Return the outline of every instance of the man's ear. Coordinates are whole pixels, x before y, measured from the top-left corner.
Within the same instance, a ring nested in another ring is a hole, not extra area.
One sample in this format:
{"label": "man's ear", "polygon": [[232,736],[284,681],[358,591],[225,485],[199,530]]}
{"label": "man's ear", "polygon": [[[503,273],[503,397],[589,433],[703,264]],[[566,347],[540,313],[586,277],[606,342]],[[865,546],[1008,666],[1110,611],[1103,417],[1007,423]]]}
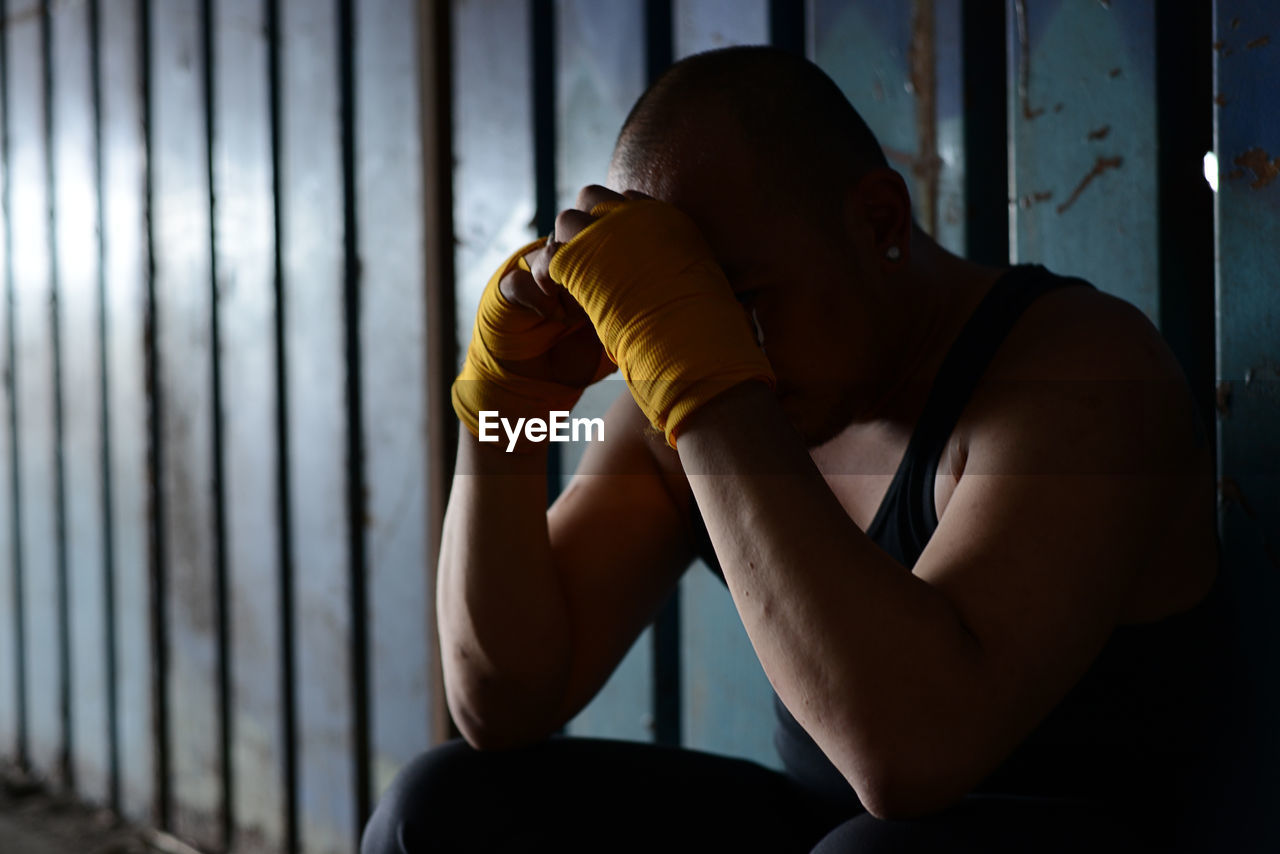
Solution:
{"label": "man's ear", "polygon": [[883,167],[870,170],[850,185],[845,193],[844,208],[846,233],[853,235],[861,231],[870,244],[861,246],[873,253],[873,257],[889,267],[896,267],[909,260],[912,214],[910,196],[902,176],[892,169]]}

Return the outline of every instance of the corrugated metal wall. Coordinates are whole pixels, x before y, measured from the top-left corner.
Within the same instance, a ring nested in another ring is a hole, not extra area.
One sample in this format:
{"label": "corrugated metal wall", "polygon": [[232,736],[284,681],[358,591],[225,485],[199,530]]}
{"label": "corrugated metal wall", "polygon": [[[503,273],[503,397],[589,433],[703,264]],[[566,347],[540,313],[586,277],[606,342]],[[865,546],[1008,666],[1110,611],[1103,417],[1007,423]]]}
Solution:
{"label": "corrugated metal wall", "polygon": [[451,275],[447,184],[439,181],[436,121],[445,63],[419,62],[441,51],[435,43],[443,15],[409,0],[67,0],[10,0],[3,8],[4,335],[6,376],[0,616],[0,752],[58,786],[166,828],[207,850],[350,852],[373,799],[401,764],[431,743],[430,488],[441,473],[430,463],[429,412],[441,386],[428,375],[428,288]]}
{"label": "corrugated metal wall", "polygon": [[[919,219],[949,247],[985,261],[1039,261],[1131,300],[1159,324],[1185,365],[1219,438],[1224,539],[1257,692],[1248,709],[1266,723],[1280,707],[1266,663],[1279,644],[1267,626],[1280,564],[1280,338],[1274,268],[1279,224],[1276,8],[1237,0],[1188,7],[1116,0],[912,0],[441,0],[1,0],[0,96],[4,295],[0,323],[6,394],[0,438],[0,754],[85,797],[166,828],[210,851],[351,852],[369,806],[401,762],[449,733],[434,672],[429,568],[456,434],[446,395],[484,281],[511,248],[548,227],[581,185],[602,180],[615,132],[637,94],[671,59],[723,44],[772,42],[815,58],[859,107],[912,187]],[[768,687],[726,592],[698,567],[570,731],[692,745],[773,763]],[[587,392],[581,408],[597,415],[624,387],[615,379]],[[1215,199],[1200,172],[1206,150],[1221,157],[1221,188]],[[574,469],[577,448],[556,457],[553,488]],[[1256,754],[1271,762],[1280,750],[1271,734]]]}

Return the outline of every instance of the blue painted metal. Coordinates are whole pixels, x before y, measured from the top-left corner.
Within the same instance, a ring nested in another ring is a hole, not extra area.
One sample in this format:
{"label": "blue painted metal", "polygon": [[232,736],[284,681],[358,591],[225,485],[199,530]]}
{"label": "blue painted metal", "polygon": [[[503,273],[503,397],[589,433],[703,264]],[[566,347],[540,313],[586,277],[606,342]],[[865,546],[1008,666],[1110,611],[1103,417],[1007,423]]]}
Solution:
{"label": "blue painted metal", "polygon": [[907,179],[917,221],[951,251],[963,252],[965,213],[963,199],[963,99],[960,68],[960,17],[958,0],[916,0],[912,3],[883,4],[854,0],[810,0],[810,57],[830,75],[876,135],[890,163]]}
{"label": "blue painted metal", "polygon": [[282,243],[285,282],[288,431],[294,565],[299,829],[304,854],[336,854],[348,851],[357,833],[355,770],[349,528],[344,290],[342,163],[335,4],[288,0],[281,4],[282,58]]}
{"label": "blue painted metal", "polygon": [[102,468],[102,413],[98,276],[97,205],[88,7],[80,5],[61,5],[50,9],[52,28],[52,93],[54,197],[61,333],[64,484],[70,620],[72,760],[77,794],[94,803],[107,803],[110,797],[110,768],[105,611],[105,549]]}
{"label": "blue painted metal", "polygon": [[[780,765],[772,745],[773,716],[769,683],[758,662],[729,593],[700,560],[692,565],[680,584],[680,666],[682,743],[691,748],[746,757],[768,765]],[[768,43],[768,10],[766,2],[735,3],[682,0],[675,7],[675,54],[677,58],[709,49],[736,44]]]}
{"label": "blue painted metal", "polygon": [[460,368],[470,336],[480,295],[495,269],[516,249],[533,238],[534,201],[533,140],[529,3],[499,0],[452,0],[454,49],[454,220],[457,244],[455,262],[458,364]]}
{"label": "blue painted metal", "polygon": [[368,503],[368,614],[373,776],[375,792],[382,792],[398,768],[429,745],[431,704],[429,689],[431,639],[435,624],[428,573],[426,428],[428,395],[444,393],[427,384],[423,181],[415,0],[366,0],[357,5],[357,176],[362,272],[361,334]]}
{"label": "blue painted metal", "polygon": [[[645,88],[644,42],[635,35],[644,31],[643,4],[637,0],[611,0],[607,3],[561,0],[556,4],[556,160],[558,207],[573,208],[579,188],[588,184],[604,184],[616,135],[632,104]],[[652,739],[652,630],[644,631],[602,689],[567,727],[571,734],[642,740]],[[627,393],[624,384],[614,377],[588,389],[574,411],[575,417],[600,417],[619,394]],[[561,479],[566,484],[585,451],[585,442],[561,446]]]}
{"label": "blue painted metal", "polygon": [[21,507],[21,556],[25,585],[22,607],[25,617],[28,753],[36,773],[58,781],[64,741],[61,681],[64,675],[60,652],[66,640],[59,632],[57,528],[54,354],[50,309],[53,291],[48,224],[49,199],[45,135],[44,64],[39,3],[33,1],[10,4],[10,22],[3,36],[7,39],[7,102],[9,131],[12,255],[15,341],[14,390],[18,434],[18,497]]}
{"label": "blue painted metal", "polygon": [[153,210],[152,222],[162,465],[159,487],[164,535],[163,565],[167,574],[165,610],[169,641],[166,698],[169,725],[172,829],[200,846],[221,847],[221,755],[219,707],[214,471],[214,427],[210,223],[200,4],[197,0],[152,2],[151,67]]}
{"label": "blue painted metal", "polygon": [[214,130],[212,155],[215,199],[215,241],[220,333],[220,374],[224,404],[223,464],[226,501],[225,544],[230,642],[231,787],[234,828],[232,852],[279,852],[285,845],[284,736],[282,712],[279,572],[280,544],[277,428],[275,256],[269,100],[264,5],[258,0],[224,0],[213,7]]}
{"label": "blue painted metal", "polygon": [[674,53],[677,58],[717,48],[743,44],[767,44],[769,40],[768,24],[769,13],[767,0],[673,0],[674,24]]}
{"label": "blue painted metal", "polygon": [[[1273,609],[1280,594],[1280,355],[1280,289],[1276,285],[1276,260],[1280,237],[1280,121],[1275,94],[1280,87],[1280,7],[1273,4],[1220,0],[1215,5],[1216,151],[1220,168],[1220,188],[1216,200],[1217,232],[1217,347],[1220,528],[1226,571],[1242,626],[1242,659],[1249,678],[1247,698],[1236,717],[1249,739],[1238,762],[1241,772],[1230,793],[1246,810],[1261,817],[1280,794],[1280,740],[1275,723],[1280,714],[1280,692],[1275,677],[1275,661],[1280,645]],[[1246,840],[1252,850],[1274,850],[1277,832],[1267,827],[1269,846],[1255,838]],[[1245,824],[1261,831],[1262,821]]]}
{"label": "blue painted metal", "polygon": [[[12,427],[13,400],[10,323],[11,318],[9,263],[11,254],[10,237],[9,192],[12,182],[7,161],[3,156],[4,147],[0,142],[0,377],[4,378],[0,386],[0,755],[20,756],[23,748],[20,719],[22,699],[19,676],[22,666],[21,655],[20,588],[15,517],[18,505],[14,492],[15,432]],[[7,123],[0,132],[7,133]]]}
{"label": "blue painted metal", "polygon": [[107,408],[111,438],[109,452],[116,638],[118,721],[116,734],[120,766],[120,806],[125,816],[136,821],[155,821],[155,723],[153,719],[153,661],[150,640],[152,626],[149,531],[152,519],[148,503],[149,483],[145,332],[146,306],[145,153],[138,22],[134,4],[116,0],[101,4],[100,63],[102,107],[102,158],[104,271],[107,300]]}
{"label": "blue painted metal", "polygon": [[1011,195],[1017,204],[1011,211],[1010,251],[1014,261],[1042,263],[1058,273],[1080,276],[1139,307],[1156,323],[1159,316],[1157,249],[1154,8],[1152,4],[1033,2],[1009,0],[1009,111]]}

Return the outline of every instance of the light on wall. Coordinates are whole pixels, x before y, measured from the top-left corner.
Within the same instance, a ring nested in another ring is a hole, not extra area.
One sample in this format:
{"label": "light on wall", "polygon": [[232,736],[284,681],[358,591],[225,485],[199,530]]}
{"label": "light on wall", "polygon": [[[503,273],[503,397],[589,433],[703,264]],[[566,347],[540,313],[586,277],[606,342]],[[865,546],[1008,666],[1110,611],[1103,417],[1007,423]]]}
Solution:
{"label": "light on wall", "polygon": [[1212,150],[1204,154],[1203,163],[1204,176],[1213,192],[1218,192],[1218,180],[1219,172],[1218,163],[1216,155]]}

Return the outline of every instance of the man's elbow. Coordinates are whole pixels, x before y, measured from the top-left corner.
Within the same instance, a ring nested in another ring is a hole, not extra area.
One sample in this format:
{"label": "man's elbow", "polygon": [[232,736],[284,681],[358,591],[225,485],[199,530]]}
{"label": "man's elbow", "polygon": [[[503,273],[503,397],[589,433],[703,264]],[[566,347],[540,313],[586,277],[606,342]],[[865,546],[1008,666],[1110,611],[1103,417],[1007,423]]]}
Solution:
{"label": "man's elbow", "polygon": [[941,758],[928,762],[903,761],[902,757],[873,758],[855,763],[845,775],[865,809],[874,817],[884,820],[901,820],[917,818],[937,812],[955,804],[972,788],[967,775],[960,773]]}
{"label": "man's elbow", "polygon": [[556,731],[559,726],[548,715],[539,713],[538,705],[527,692],[517,692],[500,680],[482,677],[464,678],[446,668],[445,679],[446,704],[462,738],[476,750],[499,750],[523,746],[543,740]]}

